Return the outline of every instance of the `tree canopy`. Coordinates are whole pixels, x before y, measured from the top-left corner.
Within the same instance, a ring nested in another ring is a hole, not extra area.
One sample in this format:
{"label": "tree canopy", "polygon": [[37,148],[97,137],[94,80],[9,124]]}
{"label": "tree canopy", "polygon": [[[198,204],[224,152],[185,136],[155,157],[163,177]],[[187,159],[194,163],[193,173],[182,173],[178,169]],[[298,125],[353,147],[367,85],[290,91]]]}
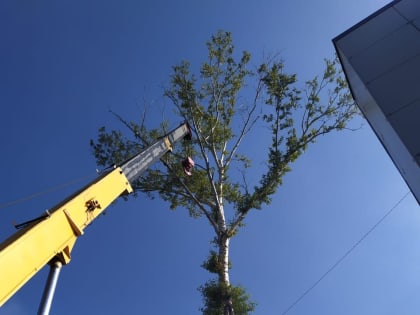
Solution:
{"label": "tree canopy", "polygon": [[[328,133],[345,129],[348,121],[357,114],[357,110],[336,60],[325,60],[325,69],[322,74],[300,86],[296,75],[287,73],[283,62],[277,58],[272,58],[254,67],[250,65],[251,55],[247,52],[237,53],[234,48],[230,32],[218,31],[207,43],[208,55],[197,74],[192,73],[190,64],[185,60],[173,67],[169,85],[163,93],[171,102],[177,119],[189,121],[193,135],[192,141],[177,144],[172,153],[164,156],[159,164],[148,170],[139,178],[133,187],[136,193],[145,193],[152,197],[158,196],[168,202],[170,209],[186,208],[192,218],[205,217],[214,232],[213,247],[202,267],[217,276],[198,288],[203,296],[203,305],[200,309],[203,314],[248,314],[254,310],[256,304],[251,301],[244,288],[232,284],[229,277],[230,262],[229,257],[229,241],[239,231],[249,211],[262,209],[263,205],[268,205],[282,182],[284,175],[291,170],[291,165],[319,137]],[[128,128],[126,133],[115,130],[108,131],[105,127],[100,128],[97,140],[91,140],[91,146],[98,165],[103,166],[118,164],[147,146],[155,139],[167,133],[171,122],[163,121],[159,128],[151,129],[146,126],[146,114],[138,121],[129,121],[114,113],[123,125]],[[247,136],[261,125],[266,127],[269,144],[257,150],[266,151],[266,168],[262,170],[257,181],[250,179],[246,172],[253,167],[246,145]],[[191,176],[185,175],[181,161],[187,156],[192,158],[196,164]]]}

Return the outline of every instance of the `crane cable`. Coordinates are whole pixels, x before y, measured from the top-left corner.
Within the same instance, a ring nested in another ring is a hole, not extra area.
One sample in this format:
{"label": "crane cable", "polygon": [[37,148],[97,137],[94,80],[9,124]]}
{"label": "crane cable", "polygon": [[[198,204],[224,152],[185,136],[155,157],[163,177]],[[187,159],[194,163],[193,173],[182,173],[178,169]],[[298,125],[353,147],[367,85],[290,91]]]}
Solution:
{"label": "crane cable", "polygon": [[63,184],[54,186],[38,192],[32,194],[25,197],[20,198],[1,204],[0,205],[0,209],[1,209],[13,206],[33,199],[47,194],[56,191],[60,190],[86,180],[87,179],[92,177],[92,175],[88,175],[90,176],[84,176],[70,181]]}
{"label": "crane cable", "polygon": [[291,310],[307,296],[311,291],[317,287],[322,280],[323,280],[337,267],[362,243],[386,218],[395,210],[410,193],[408,190],[402,198],[394,204],[394,206],[389,209],[370,229],[357,241],[332,265],[307,289],[284,310],[280,315],[286,315]]}

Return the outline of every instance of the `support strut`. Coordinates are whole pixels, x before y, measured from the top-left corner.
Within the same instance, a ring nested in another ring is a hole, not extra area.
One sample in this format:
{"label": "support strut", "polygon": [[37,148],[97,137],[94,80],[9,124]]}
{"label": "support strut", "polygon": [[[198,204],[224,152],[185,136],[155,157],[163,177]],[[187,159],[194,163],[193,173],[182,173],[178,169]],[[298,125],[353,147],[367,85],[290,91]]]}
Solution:
{"label": "support strut", "polygon": [[59,275],[62,265],[61,261],[55,258],[50,264],[50,269],[47,281],[44,290],[42,298],[38,311],[38,315],[48,315],[50,311],[51,306]]}

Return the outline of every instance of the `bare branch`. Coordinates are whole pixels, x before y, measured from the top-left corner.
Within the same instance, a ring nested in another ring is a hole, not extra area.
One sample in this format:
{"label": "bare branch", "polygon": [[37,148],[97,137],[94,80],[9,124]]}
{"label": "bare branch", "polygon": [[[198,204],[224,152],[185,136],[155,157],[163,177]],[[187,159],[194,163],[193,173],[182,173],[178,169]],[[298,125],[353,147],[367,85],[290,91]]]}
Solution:
{"label": "bare branch", "polygon": [[236,140],[230,153],[226,160],[225,165],[226,167],[230,165],[231,162],[233,157],[236,153],[243,139],[248,132],[252,129],[259,117],[258,116],[251,120],[252,117],[257,107],[258,99],[263,87],[262,80],[259,80],[258,83],[252,105],[251,109],[247,114],[245,121],[239,135]]}

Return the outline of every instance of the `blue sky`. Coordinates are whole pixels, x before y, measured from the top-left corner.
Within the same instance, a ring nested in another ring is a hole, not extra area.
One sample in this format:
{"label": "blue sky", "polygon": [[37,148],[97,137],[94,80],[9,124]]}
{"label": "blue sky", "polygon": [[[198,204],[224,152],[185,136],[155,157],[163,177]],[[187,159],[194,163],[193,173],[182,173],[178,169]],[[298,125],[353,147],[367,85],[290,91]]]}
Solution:
{"label": "blue sky", "polygon": [[[158,113],[148,121],[149,126],[155,127],[163,116],[171,116],[170,104],[161,95],[173,65],[186,58],[196,67],[206,55],[205,41],[220,28],[231,32],[237,49],[250,51],[256,65],[265,56],[278,53],[284,60],[288,71],[297,73],[301,83],[321,72],[324,57],[332,57],[334,52],[331,39],[389,2],[384,0],[256,1],[192,1],[0,1],[0,33],[2,40],[0,55],[0,140],[2,144],[0,210],[0,240],[14,232],[13,221],[21,222],[37,216],[94,177],[96,166],[89,147],[89,140],[95,137],[100,126],[122,128],[109,112],[109,108],[130,119],[139,118],[145,99]],[[252,212],[246,221],[247,225],[232,242],[232,283],[244,285],[258,305],[255,314],[282,314],[333,265],[390,209],[409,191],[407,187],[368,125],[360,119],[354,124],[364,123],[358,132],[344,132],[323,138],[296,163],[270,205],[260,212]],[[205,220],[192,220],[182,208],[172,213],[162,201],[140,197],[129,202],[120,202],[113,206],[87,230],[74,249],[72,262],[62,270],[51,314],[197,314],[202,299],[196,289],[210,277],[200,266],[210,249],[211,230]],[[315,314],[331,315],[418,314],[420,281],[420,215],[416,201],[410,195],[331,272],[286,314],[292,315]],[[0,309],[0,314],[35,314],[48,271],[46,267]],[[67,187],[25,202],[5,207],[6,203],[79,179],[84,179]],[[259,143],[251,138],[246,145],[254,146]]]}

